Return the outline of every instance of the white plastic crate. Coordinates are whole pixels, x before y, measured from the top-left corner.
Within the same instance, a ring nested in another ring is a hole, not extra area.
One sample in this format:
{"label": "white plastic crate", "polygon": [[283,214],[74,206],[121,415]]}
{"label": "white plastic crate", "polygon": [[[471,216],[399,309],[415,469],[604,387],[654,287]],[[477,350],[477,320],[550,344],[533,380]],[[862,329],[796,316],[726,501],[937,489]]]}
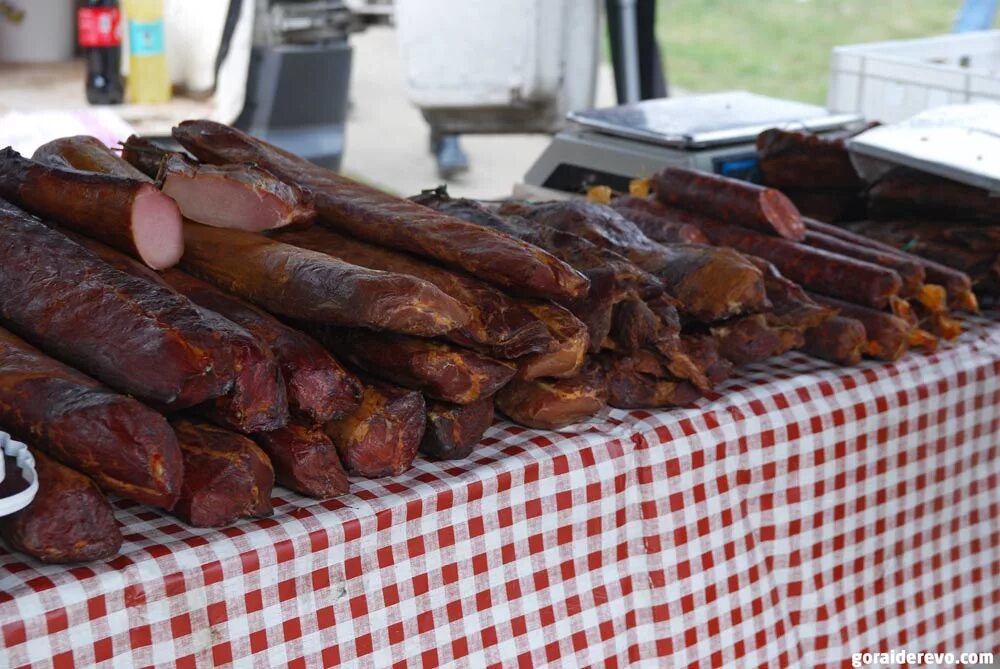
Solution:
{"label": "white plastic crate", "polygon": [[834,112],[858,112],[868,119],[892,122],[907,118],[926,109],[948,104],[985,101],[1000,101],[1000,30],[994,30],[916,39],[841,46],[834,48],[831,60],[827,105]]}

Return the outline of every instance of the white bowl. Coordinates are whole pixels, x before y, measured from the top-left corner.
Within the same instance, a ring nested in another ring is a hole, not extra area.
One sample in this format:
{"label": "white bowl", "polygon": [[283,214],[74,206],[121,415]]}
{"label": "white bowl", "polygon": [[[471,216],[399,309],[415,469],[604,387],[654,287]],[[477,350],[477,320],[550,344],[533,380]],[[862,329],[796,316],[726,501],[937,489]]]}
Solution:
{"label": "white bowl", "polygon": [[[6,516],[24,508],[34,499],[38,490],[38,482],[34,459],[26,445],[11,438],[7,433],[0,431],[0,450],[7,456],[13,457],[21,472],[22,476],[29,484],[27,488],[11,496],[0,498],[0,516]],[[4,459],[0,457],[0,481],[2,481],[5,473]]]}

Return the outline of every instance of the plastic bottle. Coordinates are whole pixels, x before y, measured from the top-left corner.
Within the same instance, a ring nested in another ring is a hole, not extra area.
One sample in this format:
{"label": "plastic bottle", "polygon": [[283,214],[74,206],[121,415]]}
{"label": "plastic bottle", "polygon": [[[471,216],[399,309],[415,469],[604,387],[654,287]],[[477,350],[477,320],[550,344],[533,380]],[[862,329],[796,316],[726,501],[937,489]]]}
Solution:
{"label": "plastic bottle", "polygon": [[120,70],[121,48],[120,13],[118,0],[86,0],[84,6],[79,9],[77,15],[78,43],[83,50],[87,66],[86,85],[86,98],[92,104],[120,104],[123,99],[123,88]]}
{"label": "plastic bottle", "polygon": [[128,26],[129,54],[129,76],[126,90],[128,101],[132,103],[151,104],[167,102],[171,96],[171,84],[165,50],[164,9],[163,0],[125,0],[125,10]]}

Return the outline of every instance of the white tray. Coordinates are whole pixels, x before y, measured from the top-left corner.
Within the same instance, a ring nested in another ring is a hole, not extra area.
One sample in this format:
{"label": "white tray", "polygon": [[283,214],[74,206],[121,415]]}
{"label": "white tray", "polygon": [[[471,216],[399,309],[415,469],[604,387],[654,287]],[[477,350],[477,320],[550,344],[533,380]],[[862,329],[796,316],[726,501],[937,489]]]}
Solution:
{"label": "white tray", "polygon": [[[23,477],[29,484],[27,488],[11,496],[0,498],[0,517],[9,515],[26,507],[36,496],[38,489],[38,482],[34,459],[26,445],[11,438],[7,433],[0,431],[0,449],[5,455],[15,458],[16,463],[20,470]],[[2,480],[5,474],[4,458],[0,458],[0,480]]]}

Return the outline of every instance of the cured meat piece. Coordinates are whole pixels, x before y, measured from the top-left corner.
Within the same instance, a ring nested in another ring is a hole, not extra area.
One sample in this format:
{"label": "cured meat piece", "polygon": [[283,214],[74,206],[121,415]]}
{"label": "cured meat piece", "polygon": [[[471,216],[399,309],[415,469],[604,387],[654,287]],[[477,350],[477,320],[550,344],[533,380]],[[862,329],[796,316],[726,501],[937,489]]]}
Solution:
{"label": "cured meat piece", "polygon": [[170,151],[163,148],[147,138],[136,135],[132,135],[122,144],[121,159],[151,180],[155,180],[159,173],[161,163]]}
{"label": "cured meat piece", "polygon": [[550,350],[555,344],[545,325],[515,300],[493,287],[477,280],[462,276],[412,256],[362,242],[322,228],[314,227],[309,229],[288,231],[274,235],[275,239],[296,246],[327,254],[361,267],[410,275],[427,281],[464,305],[470,314],[470,321],[459,330],[448,335],[459,343],[481,347],[498,357],[509,359]]}
{"label": "cured meat piece", "polygon": [[767,306],[765,290],[759,270],[736,252],[697,244],[679,244],[661,245],[649,237],[635,224],[609,208],[575,202],[557,202],[525,209],[518,205],[504,205],[509,209],[526,213],[533,221],[577,234],[624,255],[644,269],[655,274],[670,294],[679,300],[681,309],[704,321],[717,320],[748,311],[757,311]]}
{"label": "cured meat piece", "polygon": [[669,293],[679,301],[681,310],[704,322],[712,322],[743,313],[759,311],[770,308],[763,277],[759,269],[743,255],[731,249],[697,245],[670,245],[663,247],[671,259],[669,263],[659,274]]}
{"label": "cured meat piece", "polygon": [[863,352],[866,347],[866,331],[864,325],[855,319],[841,316],[834,316],[815,328],[808,330],[805,334],[805,345],[802,350],[812,356],[843,366],[852,366],[860,363]]}
{"label": "cured meat piece", "polygon": [[327,423],[325,429],[338,449],[342,462],[349,472],[369,478],[400,475],[410,468],[425,431],[426,405],[422,393],[375,380],[365,379],[365,388],[361,404],[357,410],[345,418]]}
{"label": "cured meat piece", "polygon": [[317,499],[325,499],[349,493],[349,482],[336,447],[321,427],[314,427],[297,422],[291,422],[286,427],[270,432],[264,432],[251,435],[254,440],[268,456],[273,466],[277,483],[298,493]]}
{"label": "cured meat piece", "polygon": [[[716,338],[706,335],[682,335],[681,340],[680,352],[700,371],[704,382],[698,375],[682,376],[690,381],[700,389],[706,390],[727,379],[731,376],[733,369],[732,363],[720,356]],[[678,365],[674,365],[672,360],[669,370],[678,376],[682,375],[677,370]]]}
{"label": "cured meat piece", "polygon": [[915,296],[927,277],[923,265],[915,260],[906,258],[894,253],[885,253],[871,247],[853,243],[824,233],[811,230],[807,230],[805,243],[812,247],[821,249],[866,262],[893,269],[900,275],[903,283],[899,293],[903,297],[910,297]]}
{"label": "cured meat piece", "polygon": [[800,331],[797,336],[783,337],[781,332],[769,324],[765,314],[754,314],[736,318],[713,325],[709,331],[718,343],[719,354],[737,366],[762,361],[791,349],[800,347],[804,342]]}
{"label": "cured meat piece", "polygon": [[991,195],[988,191],[909,168],[897,167],[886,174],[868,190],[870,216],[879,219],[899,217],[936,218],[946,221],[962,220],[995,223],[1000,219],[1000,198]]}
{"label": "cured meat piece", "polygon": [[659,408],[673,406],[682,406],[692,402],[701,396],[701,392],[687,381],[672,379],[657,378],[643,372],[633,357],[606,353],[602,358],[608,389],[608,404],[618,409]]}
{"label": "cured meat piece", "polygon": [[252,165],[213,165],[197,164],[176,153],[170,153],[163,158],[156,179],[164,192],[176,201],[184,218],[215,227],[240,229],[255,232],[290,226],[311,223],[317,216],[310,197],[299,187],[282,181],[266,170]]}
{"label": "cured meat piece", "polygon": [[858,190],[805,190],[782,188],[782,192],[793,202],[804,218],[808,217],[829,222],[856,220],[866,217],[867,212],[867,204],[862,191]]}
{"label": "cured meat piece", "polygon": [[94,136],[80,135],[57,139],[44,144],[37,149],[31,158],[37,161],[59,167],[65,167],[83,171],[105,174],[143,181],[151,180],[145,174],[117,156],[102,142]]}
{"label": "cured meat piece", "polygon": [[215,228],[192,223],[184,223],[186,249],[182,265],[188,272],[280,316],[347,326],[369,327],[425,336],[441,335],[468,323],[469,312],[458,302],[427,282],[410,276],[361,268],[323,254],[289,245],[249,232]]}
{"label": "cured meat piece", "polygon": [[517,360],[518,378],[526,381],[541,377],[565,378],[577,375],[583,367],[590,342],[587,327],[568,310],[553,303],[527,300],[521,303],[530,313],[546,325],[548,331],[555,344],[553,349]]}
{"label": "cured meat piece", "polygon": [[162,269],[176,264],[184,249],[181,219],[176,203],[146,181],[51,166],[24,158],[8,147],[0,152],[0,196],[44,218],[52,220],[80,233],[100,240],[141,260],[154,269]]}
{"label": "cured meat piece", "polygon": [[331,328],[316,328],[312,331],[324,345],[346,360],[369,373],[409,388],[420,390],[432,398],[463,405],[491,396],[513,376],[516,370],[514,365],[496,360],[446,342],[416,337],[362,330],[339,330]]}
{"label": "cured meat piece", "polygon": [[113,392],[87,376],[46,356],[6,330],[0,330],[0,423],[17,438],[92,477],[103,489],[146,504],[168,508],[174,504],[180,491],[183,474],[180,453],[173,433],[163,417],[134,399]]}
{"label": "cured meat piece", "polygon": [[777,188],[830,189],[834,188],[859,190],[865,186],[850,160],[844,137],[828,137],[800,131],[791,131],[773,128],[759,134],[756,141],[758,166],[763,176],[763,183]]}
{"label": "cured meat piece", "polygon": [[900,248],[838,226],[826,224],[807,218],[803,218],[808,230],[821,233],[856,244],[867,246],[882,253],[894,253],[909,260],[913,260],[921,264],[925,272],[925,280],[933,283],[943,285],[952,297],[959,302],[969,303],[968,295],[972,295],[972,285],[970,277],[958,270],[911,253],[904,252]]}
{"label": "cured meat piece", "polygon": [[636,225],[608,206],[578,201],[559,201],[542,203],[534,205],[507,200],[500,208],[500,214],[521,216],[531,223],[574,234],[606,249],[616,252],[646,272],[656,275],[667,266],[669,260],[661,246],[641,232]]}
{"label": "cured meat piece", "polygon": [[428,209],[410,201],[403,200],[347,178],[230,127],[208,121],[187,121],[173,129],[175,139],[202,161],[213,163],[252,163],[268,170],[281,179],[299,185],[312,193],[321,223],[340,231],[376,244],[423,256],[525,295],[549,299],[570,298],[585,295],[588,283],[585,277],[544,251],[511,237]]}
{"label": "cured meat piece", "polygon": [[[700,229],[690,223],[666,221],[645,210],[643,204],[649,201],[633,197],[620,197],[611,202],[611,206],[623,216],[634,223],[648,236],[658,242],[667,244],[682,243],[709,244],[709,240]],[[651,234],[650,230],[655,230],[655,234]]]}
{"label": "cured meat piece", "polygon": [[171,269],[163,273],[162,278],[173,288],[200,306],[215,312],[240,325],[269,347],[279,364],[281,377],[284,381],[288,406],[293,413],[313,424],[321,424],[333,419],[342,417],[357,408],[363,388],[356,376],[347,370],[313,338],[284,324],[260,309],[205,282],[177,270]]}
{"label": "cured meat piece", "polygon": [[801,331],[816,327],[834,315],[834,311],[817,303],[798,285],[782,276],[774,265],[759,258],[747,256],[762,272],[768,297],[773,307],[766,314],[767,322],[773,326]]}
{"label": "cured meat piece", "polygon": [[699,225],[716,245],[732,247],[744,253],[760,257],[774,264],[784,276],[810,290],[848,301],[881,309],[887,305],[890,297],[898,294],[902,286],[902,280],[896,271],[820,249],[814,248],[787,240],[768,236],[723,223],[703,221]]}
{"label": "cured meat piece", "polygon": [[579,376],[567,379],[537,379],[533,381],[514,380],[498,392],[495,400],[496,408],[513,421],[527,427],[555,430],[584,421],[597,413],[606,406],[607,391],[602,371],[598,365],[589,363]]}
{"label": "cured meat piece", "polygon": [[210,424],[186,419],[179,419],[172,423],[184,457],[185,476],[180,498],[171,512],[193,527],[221,527],[229,525],[244,517],[261,517],[271,515],[272,508],[270,496],[274,482],[274,471],[267,457],[254,442],[245,437]]}
{"label": "cured meat piece", "polygon": [[[238,324],[213,311],[192,303],[192,308],[200,312],[200,323],[213,339],[208,345],[209,352],[222,354],[217,363],[221,367],[230,366],[229,371],[234,377],[232,388],[203,409],[204,413],[223,426],[245,433],[278,429],[288,421],[288,409],[285,386],[278,363],[266,344]],[[162,277],[137,261],[99,242],[75,235],[75,240],[120,271],[148,280],[157,285],[168,286]]]}
{"label": "cured meat piece", "polygon": [[112,508],[95,484],[87,477],[35,451],[33,455],[39,486],[36,496],[28,506],[12,515],[0,519],[0,534],[10,548],[47,563],[65,563],[106,559],[118,554],[123,538],[115,521]]}
{"label": "cured meat piece", "polygon": [[630,353],[646,346],[654,345],[658,338],[659,320],[656,315],[644,301],[637,299],[621,301],[616,307],[614,312],[612,329],[609,338],[614,342],[614,350],[623,353]]}
{"label": "cured meat piece", "polygon": [[463,459],[469,456],[486,431],[492,424],[494,417],[493,398],[487,398],[468,405],[458,405],[435,401],[428,402],[426,429],[420,447],[420,452],[426,456],[441,460],[450,460]]}
{"label": "cured meat piece", "polygon": [[800,213],[788,198],[779,191],[723,176],[677,167],[668,167],[654,178],[654,188],[657,199],[665,204],[699,212],[711,217],[726,221],[770,235],[775,235],[795,241],[802,241],[805,232]]}
{"label": "cured meat piece", "polygon": [[902,357],[909,348],[909,336],[914,327],[904,319],[889,313],[820,296],[813,296],[816,301],[838,310],[840,316],[856,320],[864,326],[866,334],[866,342],[864,353],[879,360],[894,361]]}
{"label": "cured meat piece", "polygon": [[[850,228],[854,231],[956,269],[968,275],[977,292],[990,293],[1000,293],[1000,251],[992,244],[988,234],[974,234],[980,230],[991,230],[985,226],[961,225],[953,224],[947,228],[934,222],[900,220],[896,221],[862,221],[851,223]],[[957,302],[969,302],[973,301],[956,291]],[[928,273],[931,282],[940,282],[936,277]]]}
{"label": "cured meat piece", "polygon": [[414,199],[424,205],[470,222],[510,234],[546,250],[584,274],[590,280],[590,287],[585,297],[559,301],[587,326],[590,340],[590,352],[597,352],[610,331],[613,307],[619,301],[635,294],[646,295],[660,293],[663,289],[656,278],[640,269],[617,253],[600,247],[576,235],[545,226],[535,225],[517,217],[500,217],[473,200],[451,199],[443,189],[425,192]]}

